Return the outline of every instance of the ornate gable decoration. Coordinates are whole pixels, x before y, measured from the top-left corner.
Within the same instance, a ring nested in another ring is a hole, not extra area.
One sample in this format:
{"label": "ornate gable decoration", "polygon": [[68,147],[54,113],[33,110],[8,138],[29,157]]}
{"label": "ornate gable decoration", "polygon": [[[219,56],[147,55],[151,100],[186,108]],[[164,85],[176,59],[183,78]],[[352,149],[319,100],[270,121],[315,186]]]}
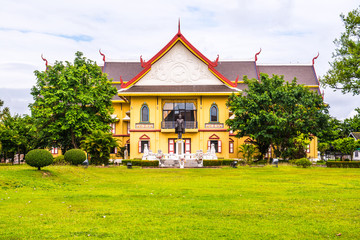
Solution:
{"label": "ornate gable decoration", "polygon": [[141,79],[140,79],[136,85],[185,85],[189,84],[198,85],[223,85],[223,83],[212,74],[209,70],[207,65],[199,59],[180,42],[177,42],[162,58],[155,62],[150,71]]}
{"label": "ornate gable decoration", "polygon": [[190,83],[198,85],[205,85],[204,81],[207,81],[206,85],[220,85],[225,84],[231,87],[237,87],[238,78],[233,82],[229,80],[221,74],[215,69],[217,65],[219,57],[214,61],[211,61],[207,58],[188,42],[182,34],[181,35],[180,28],[179,31],[167,45],[148,61],[144,61],[140,56],[141,65],[144,69],[128,82],[124,83],[120,76],[121,88],[128,88],[134,84],[145,85],[185,85]]}

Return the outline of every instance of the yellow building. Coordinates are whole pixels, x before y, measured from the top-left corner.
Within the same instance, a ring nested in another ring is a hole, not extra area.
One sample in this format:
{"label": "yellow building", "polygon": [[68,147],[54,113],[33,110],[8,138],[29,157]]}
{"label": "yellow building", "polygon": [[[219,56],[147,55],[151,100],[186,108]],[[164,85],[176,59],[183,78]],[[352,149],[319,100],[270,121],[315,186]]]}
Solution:
{"label": "yellow building", "polygon": [[[315,91],[319,91],[319,85],[313,65],[258,65],[256,60],[259,53],[255,55],[254,61],[219,61],[219,56],[215,61],[211,61],[196,49],[182,34],[179,29],[178,33],[154,56],[146,62],[140,56],[140,62],[123,62],[105,61],[105,55],[103,70],[113,82],[119,91],[112,101],[115,111],[113,117],[117,120],[112,127],[112,131],[115,137],[120,139],[124,147],[125,143],[129,147],[130,158],[141,158],[146,143],[153,153],[160,149],[165,153],[173,153],[175,149],[174,140],[178,137],[174,130],[175,121],[181,112],[185,121],[186,129],[184,136],[186,152],[193,153],[200,149],[206,152],[211,143],[215,145],[217,157],[226,159],[237,158],[238,147],[248,138],[238,139],[228,130],[225,121],[232,115],[226,106],[226,102],[230,93],[242,91],[246,86],[241,80],[245,74],[249,78],[259,78],[260,72],[271,74],[284,75],[286,81],[297,77],[298,83],[307,85]],[[317,159],[317,141],[313,140],[309,146],[308,157]]]}

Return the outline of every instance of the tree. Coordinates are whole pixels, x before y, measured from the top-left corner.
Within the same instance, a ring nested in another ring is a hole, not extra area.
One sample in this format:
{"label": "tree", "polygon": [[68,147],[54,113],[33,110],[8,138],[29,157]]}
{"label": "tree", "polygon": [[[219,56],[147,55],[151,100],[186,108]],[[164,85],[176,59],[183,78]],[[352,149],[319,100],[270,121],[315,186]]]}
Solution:
{"label": "tree", "polygon": [[345,26],[345,32],[342,33],[340,39],[335,39],[334,43],[337,47],[333,56],[334,61],[330,63],[331,69],[320,80],[323,85],[333,87],[331,88],[341,89],[342,93],[347,93],[352,92],[354,96],[360,94],[360,10],[359,8],[349,12],[346,16],[342,13],[340,16]]}
{"label": "tree", "polygon": [[9,157],[14,158],[15,154],[18,154],[18,159],[20,159],[20,155],[25,154],[32,149],[36,147],[37,142],[35,125],[33,123],[33,119],[27,115],[21,116],[17,114],[12,117],[9,111],[2,115],[2,118],[0,128],[0,140],[3,146],[3,152],[5,159]]}
{"label": "tree", "polygon": [[360,108],[356,108],[355,110],[357,113],[356,115],[351,118],[347,119],[344,120],[344,124],[346,125],[348,132],[347,137],[350,133],[351,132],[360,132]]}
{"label": "tree", "polygon": [[324,156],[326,151],[330,148],[330,144],[325,142],[319,142],[318,145],[318,151],[320,152],[321,160],[324,160]]}
{"label": "tree", "polygon": [[81,141],[81,146],[83,150],[90,154],[91,158],[91,163],[97,165],[104,164],[108,165],[110,156],[111,150],[112,148],[119,147],[117,140],[113,138],[111,133],[105,132],[98,130],[94,130],[91,134],[87,135],[85,139]]}
{"label": "tree", "polygon": [[351,160],[353,160],[353,154],[356,149],[360,147],[360,141],[355,139],[351,137],[347,137],[349,138],[338,139],[332,142],[332,144],[334,147],[334,149],[344,154],[350,155]]}
{"label": "tree", "polygon": [[41,171],[41,167],[44,167],[49,165],[53,163],[53,157],[51,153],[47,150],[43,149],[35,149],[35,150],[28,151],[30,152],[26,155],[25,159],[27,164],[33,167],[37,167],[39,171],[40,169]]}
{"label": "tree", "polygon": [[254,145],[245,143],[239,147],[238,153],[241,153],[242,157],[245,159],[246,163],[250,165],[252,163],[254,156],[254,155],[256,152],[256,147]]}
{"label": "tree", "polygon": [[77,52],[74,63],[56,61],[53,66],[48,66],[46,71],[34,71],[38,81],[31,91],[34,99],[34,103],[30,105],[31,111],[38,127],[40,143],[42,147],[61,147],[64,152],[68,149],[79,148],[80,142],[87,135],[94,130],[109,131],[112,120],[110,115],[113,111],[111,99],[117,92],[116,88],[111,86],[111,81],[108,80],[106,74],[103,74],[100,67],[90,60],[85,58],[81,52]]}
{"label": "tree", "polygon": [[265,74],[260,74],[260,80],[243,78],[248,88],[237,95],[233,94],[229,98],[227,105],[235,115],[235,119],[229,119],[225,122],[236,135],[238,137],[248,136],[252,138],[251,143],[257,146],[261,159],[265,155],[271,145],[274,147],[276,156],[285,158],[289,157],[286,153],[290,147],[293,147],[294,139],[302,133],[304,138],[310,139],[317,135],[328,123],[328,106],[324,104],[321,96],[311,91],[302,85],[298,85],[295,78],[291,83],[283,81],[285,78],[274,75],[270,78]]}

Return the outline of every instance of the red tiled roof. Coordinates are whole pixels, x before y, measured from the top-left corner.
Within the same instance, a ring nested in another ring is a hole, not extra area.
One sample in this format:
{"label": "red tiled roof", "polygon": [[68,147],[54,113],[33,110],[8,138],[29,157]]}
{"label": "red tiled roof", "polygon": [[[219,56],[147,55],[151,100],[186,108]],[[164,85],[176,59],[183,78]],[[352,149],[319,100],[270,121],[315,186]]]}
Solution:
{"label": "red tiled roof", "polygon": [[274,75],[272,74],[279,75],[283,75],[285,80],[285,81],[289,81],[291,82],[296,76],[297,80],[298,85],[299,84],[310,85],[319,85],[317,78],[314,71],[313,65],[258,65],[259,72],[262,73],[266,73],[270,76]]}
{"label": "red tiled roof", "polygon": [[257,78],[255,61],[219,61],[217,66],[216,69],[218,71],[224,76],[229,79],[234,80],[239,76],[239,80],[241,81],[242,80],[244,76],[246,76],[251,79],[252,78]]}

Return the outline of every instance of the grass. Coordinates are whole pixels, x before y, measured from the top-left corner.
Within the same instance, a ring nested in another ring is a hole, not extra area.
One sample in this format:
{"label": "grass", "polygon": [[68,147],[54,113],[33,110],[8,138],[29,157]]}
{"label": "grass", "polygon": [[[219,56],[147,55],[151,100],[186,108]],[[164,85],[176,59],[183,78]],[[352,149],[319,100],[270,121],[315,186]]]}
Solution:
{"label": "grass", "polygon": [[230,239],[360,239],[360,169],[338,169],[316,168],[305,169],[288,166],[256,168],[247,167],[210,169],[149,169],[117,167],[102,168],[94,167],[50,166],[41,171],[24,165],[20,166],[0,166],[0,239]]}

